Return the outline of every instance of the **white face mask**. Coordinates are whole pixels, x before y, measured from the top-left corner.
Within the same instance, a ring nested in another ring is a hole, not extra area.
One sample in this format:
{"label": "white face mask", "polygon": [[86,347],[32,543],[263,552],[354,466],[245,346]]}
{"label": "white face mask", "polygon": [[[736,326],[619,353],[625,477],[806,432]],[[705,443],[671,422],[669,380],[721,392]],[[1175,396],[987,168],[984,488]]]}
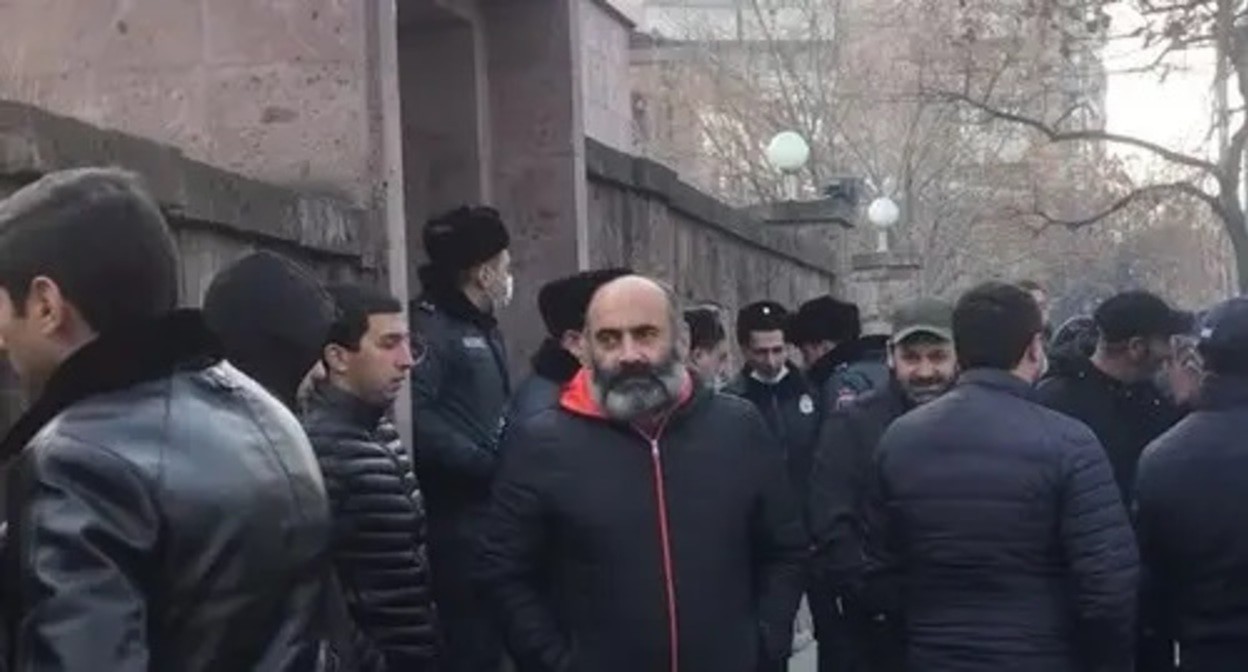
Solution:
{"label": "white face mask", "polygon": [[499,310],[508,306],[514,297],[514,276],[508,273],[499,279],[489,282],[486,286],[486,291],[489,297],[494,310]]}

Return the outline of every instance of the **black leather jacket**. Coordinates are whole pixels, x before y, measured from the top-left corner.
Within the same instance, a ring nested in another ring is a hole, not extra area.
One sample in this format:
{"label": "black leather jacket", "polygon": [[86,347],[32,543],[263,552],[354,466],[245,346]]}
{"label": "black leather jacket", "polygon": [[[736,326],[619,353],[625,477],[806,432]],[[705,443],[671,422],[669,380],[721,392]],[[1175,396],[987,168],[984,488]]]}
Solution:
{"label": "black leather jacket", "polygon": [[8,464],[9,543],[4,550],[2,579],[12,671],[127,672],[176,670],[180,672],[302,672],[319,669],[319,610],[330,571],[328,502],[313,452],[295,417],[259,385],[219,359],[197,312],[183,311],[88,344],[61,365],[35,404],[10,432],[0,449]]}
{"label": "black leather jacket", "polygon": [[392,423],[382,417],[385,410],[368,404],[328,384],[318,386],[308,401],[304,424],[316,451],[331,499],[334,521],[333,555],[349,610],[366,642],[359,654],[368,662],[365,669],[380,669],[369,659],[380,654],[389,670],[408,672],[430,669],[436,653],[436,620],[431,596],[425,535],[425,511],[410,459]]}

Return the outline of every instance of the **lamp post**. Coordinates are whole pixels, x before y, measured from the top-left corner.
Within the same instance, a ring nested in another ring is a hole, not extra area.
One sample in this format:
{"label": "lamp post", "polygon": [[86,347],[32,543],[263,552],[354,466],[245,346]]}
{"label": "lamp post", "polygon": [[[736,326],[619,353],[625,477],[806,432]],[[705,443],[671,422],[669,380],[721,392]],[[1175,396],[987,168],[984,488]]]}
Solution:
{"label": "lamp post", "polygon": [[786,195],[789,200],[797,200],[798,186],[796,180],[796,173],[806,166],[810,156],[810,147],[804,138],[798,133],[791,131],[784,131],[773,137],[766,147],[766,157],[769,163],[783,174],[786,187]]}
{"label": "lamp post", "polygon": [[875,199],[868,207],[867,216],[871,224],[877,228],[877,252],[884,253],[889,252],[889,245],[888,232],[891,227],[896,224],[900,217],[900,209],[897,203],[887,196],[882,196]]}

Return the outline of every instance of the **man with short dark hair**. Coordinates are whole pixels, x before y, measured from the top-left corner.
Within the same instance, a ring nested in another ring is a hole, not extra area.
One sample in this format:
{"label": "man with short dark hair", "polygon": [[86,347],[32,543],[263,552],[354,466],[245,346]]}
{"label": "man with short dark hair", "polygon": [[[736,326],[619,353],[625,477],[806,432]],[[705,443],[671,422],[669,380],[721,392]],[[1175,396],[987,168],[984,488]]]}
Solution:
{"label": "man with short dark hair", "polygon": [[887,383],[888,371],[886,364],[886,338],[863,337],[860,314],[856,304],[840,301],[830,296],[824,296],[805,302],[792,317],[785,335],[802,353],[806,368],[806,377],[820,392],[823,409],[829,411],[852,402],[855,398]]}
{"label": "man with short dark hair", "polygon": [[530,672],[592,671],[597,672],[757,672],[782,664],[790,652],[792,623],[800,596],[806,540],[785,480],[781,456],[761,419],[748,402],[695,385],[682,361],[679,311],[672,293],[654,280],[628,275],[599,288],[588,310],[585,337],[587,366],[566,386],[559,406],[509,425],[489,512],[483,526],[478,582],[502,624],[518,668]]}
{"label": "man with short dark hair", "polygon": [[1109,464],[1094,435],[1079,422],[1032,402],[1033,384],[1045,367],[1042,317],[1033,299],[1016,286],[991,282],[971,290],[958,301],[952,320],[961,373],[955,389],[893,421],[881,439],[866,507],[866,545],[865,605],[904,627],[905,669],[974,672],[1080,672],[1087,670],[1126,672],[1132,670],[1138,559],[1128,517],[1114,486]]}
{"label": "man with short dark hair", "polygon": [[856,601],[855,590],[861,578],[864,541],[865,502],[880,439],[891,423],[908,411],[938,398],[955,384],[957,370],[952,323],[953,306],[937,299],[920,299],[899,307],[893,316],[889,360],[892,376],[888,385],[856,399],[853,403],[828,415],[821,428],[810,479],[809,519],[816,546],[815,568],[823,604],[811,604],[815,613],[827,613],[825,631],[830,632],[820,650],[821,670],[866,670],[872,672],[900,670],[898,659],[885,643],[878,646],[871,618]]}
{"label": "man with short dark hair", "polygon": [[717,390],[724,386],[729,364],[729,354],[725,329],[718,311],[712,308],[695,308],[684,311],[684,320],[688,329],[689,347],[688,361],[691,369],[697,376],[699,381]]}
{"label": "man with short dark hair", "polygon": [[1172,356],[1171,337],[1187,331],[1190,320],[1154,295],[1138,291],[1119,294],[1101,304],[1093,315],[1099,333],[1096,350],[1090,358],[1071,356],[1054,358],[1052,370],[1038,387],[1038,398],[1044,404],[1081,421],[1093,430],[1107,453],[1124,502],[1130,500],[1137,461],[1144,447],[1176,422],[1181,415],[1177,408],[1161,394],[1155,382]]}
{"label": "man with short dark hair", "polygon": [[432,670],[437,641],[425,536],[425,511],[410,456],[388,416],[414,362],[408,328],[399,300],[382,291],[365,285],[338,285],[328,288],[338,312],[322,351],[326,378],[316,384],[307,401],[304,422],[326,480],[334,523],[332,553],[349,611],[365,641],[362,646],[373,670]]}
{"label": "man with short dark hair", "polygon": [[509,422],[556,406],[562,387],[573,378],[580,369],[581,337],[587,306],[594,292],[604,283],[631,273],[628,269],[613,268],[586,271],[549,282],[538,291],[538,307],[547,331],[547,336],[531,359],[532,374],[518,386],[509,403],[508,416]]}
{"label": "man with short dark hair", "polygon": [[293,414],[258,384],[221,359],[218,345],[197,311],[177,311],[178,263],[172,236],[159,209],[134,175],[114,169],[83,169],[50,174],[0,204],[0,342],[33,403],[0,445],[5,463],[9,539],[3,551],[4,613],[11,671],[175,670],[190,672],[284,672],[313,669],[325,655],[321,609],[333,571],[326,559],[330,529],[326,493],[309,443]]}
{"label": "man with short dark hair", "polygon": [[1244,669],[1248,656],[1248,586],[1242,578],[1248,574],[1248,538],[1243,533],[1243,522],[1248,515],[1248,454],[1243,439],[1248,433],[1248,299],[1241,297],[1219,304],[1203,319],[1197,342],[1196,360],[1188,363],[1199,377],[1199,394],[1192,400],[1193,412],[1146,448],[1140,460],[1135,492],[1136,526],[1145,573],[1141,609],[1144,632],[1157,640],[1148,669],[1171,669],[1177,644],[1184,672],[1230,672]]}
{"label": "man with short dark hair", "polygon": [[444,634],[445,653],[439,662],[446,672],[496,672],[502,661],[501,642],[470,583],[468,571],[476,541],[474,522],[485,504],[498,459],[498,443],[511,390],[505,347],[496,314],[510,303],[513,295],[509,233],[498,211],[487,207],[462,207],[430,220],[423,231],[423,243],[430,262],[418,271],[424,292],[412,309],[413,332],[421,335],[426,345],[425,355],[412,371],[412,400],[417,466],[428,509],[429,535],[435,594]]}

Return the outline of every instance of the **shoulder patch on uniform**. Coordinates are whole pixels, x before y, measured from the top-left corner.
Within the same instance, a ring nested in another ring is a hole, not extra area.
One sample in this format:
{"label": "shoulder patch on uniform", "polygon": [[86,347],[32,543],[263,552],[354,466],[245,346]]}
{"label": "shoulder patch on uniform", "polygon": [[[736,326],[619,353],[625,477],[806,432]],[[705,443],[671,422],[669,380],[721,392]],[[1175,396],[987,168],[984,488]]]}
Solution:
{"label": "shoulder patch on uniform", "polygon": [[855,401],[858,396],[858,392],[849,386],[839,388],[833,404],[834,410],[841,410],[849,406]]}
{"label": "shoulder patch on uniform", "polygon": [[802,394],[798,402],[799,411],[804,415],[809,415],[813,413],[815,409],[813,398],[808,394]]}
{"label": "shoulder patch on uniform", "polygon": [[462,339],[462,343],[465,348],[472,349],[488,349],[489,346],[484,337],[478,336],[464,336]]}

